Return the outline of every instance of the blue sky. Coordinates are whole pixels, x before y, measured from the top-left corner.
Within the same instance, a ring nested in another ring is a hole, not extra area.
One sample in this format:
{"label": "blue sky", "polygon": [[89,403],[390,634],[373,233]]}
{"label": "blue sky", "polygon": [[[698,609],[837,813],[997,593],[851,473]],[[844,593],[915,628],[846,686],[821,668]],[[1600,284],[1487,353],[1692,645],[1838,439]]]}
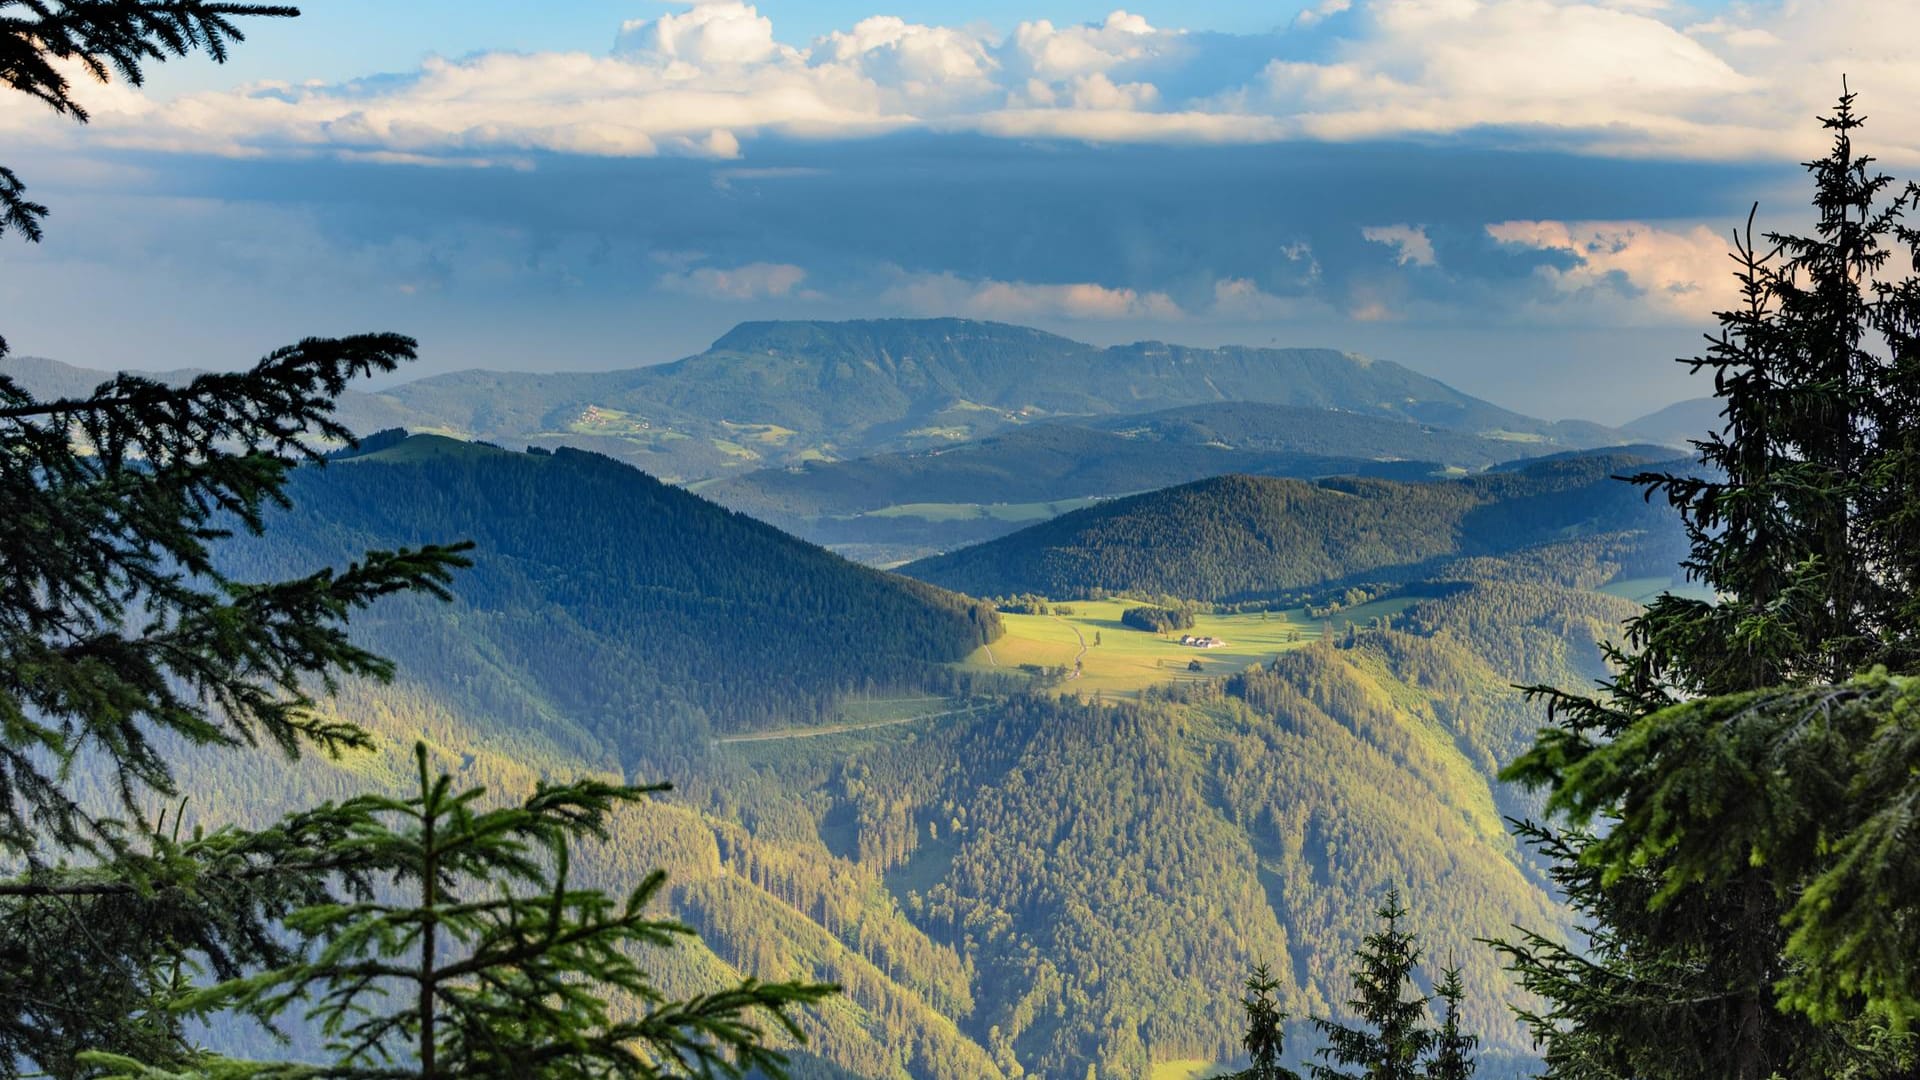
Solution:
{"label": "blue sky", "polygon": [[1314,5],[923,3],[544,3],[335,0],[291,22],[259,25],[226,68],[193,59],[158,68],[148,88],[89,87],[95,122],[83,130],[18,106],[0,113],[6,160],[55,211],[45,245],[0,241],[0,317],[16,350],[97,366],[232,366],[304,334],[395,328],[423,339],[421,373],[475,366],[557,370],[627,366],[684,356],[744,319],[963,314],[1040,326],[1086,340],[1327,345],[1388,357],[1530,413],[1618,421],[1702,390],[1676,365],[1729,296],[1725,234],[1757,199],[1768,223],[1798,226],[1804,201],[1795,162],[1820,151],[1816,114],[1850,73],[1874,119],[1868,141],[1898,172],[1920,161],[1920,74],[1898,50],[1920,27],[1910,6],[1848,0],[1689,6],[1657,0],[1318,0]]}

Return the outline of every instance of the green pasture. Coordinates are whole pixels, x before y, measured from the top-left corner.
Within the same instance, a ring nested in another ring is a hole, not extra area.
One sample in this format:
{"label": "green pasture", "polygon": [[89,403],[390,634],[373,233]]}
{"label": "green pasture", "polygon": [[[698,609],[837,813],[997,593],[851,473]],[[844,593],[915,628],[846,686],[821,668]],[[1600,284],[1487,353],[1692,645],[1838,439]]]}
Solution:
{"label": "green pasture", "polygon": [[[977,669],[1016,669],[1023,664],[1071,667],[1085,642],[1082,677],[1062,683],[1059,691],[1080,696],[1135,696],[1144,686],[1218,676],[1272,660],[1277,653],[1302,646],[1320,638],[1321,622],[1306,619],[1299,610],[1261,614],[1199,615],[1193,630],[1180,632],[1218,638],[1228,643],[1220,648],[1202,649],[1179,645],[1179,633],[1163,636],[1125,626],[1120,620],[1125,608],[1139,606],[1138,600],[1068,601],[1072,614],[1061,616],[1002,614],[1007,633],[999,640],[971,655],[965,663]],[[1199,673],[1187,670],[1194,659],[1201,663]],[[1334,617],[1336,627],[1350,615],[1343,613]]]}

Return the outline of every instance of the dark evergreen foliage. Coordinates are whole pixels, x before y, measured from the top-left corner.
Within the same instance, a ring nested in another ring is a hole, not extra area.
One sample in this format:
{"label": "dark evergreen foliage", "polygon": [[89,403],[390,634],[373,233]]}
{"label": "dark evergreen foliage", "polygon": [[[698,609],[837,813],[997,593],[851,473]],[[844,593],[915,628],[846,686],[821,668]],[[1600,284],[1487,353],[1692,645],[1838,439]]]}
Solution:
{"label": "dark evergreen foliage", "polygon": [[1142,607],[1129,608],[1123,611],[1121,621],[1125,625],[1153,633],[1167,633],[1175,630],[1188,629],[1194,627],[1194,616],[1191,610],[1183,608]]}
{"label": "dark evergreen foliage", "polygon": [[[837,987],[753,981],[683,1001],[671,1001],[657,989],[644,960],[692,934],[690,928],[652,913],[667,876],[657,869],[631,888],[623,903],[570,882],[571,849],[583,837],[608,838],[607,819],[618,807],[659,789],[584,781],[539,787],[519,805],[485,808],[482,787],[455,792],[450,776],[434,773],[426,745],[415,746],[418,789],[406,799],[365,795],[334,810],[354,825],[337,846],[405,897],[397,901],[363,886],[354,900],[301,907],[284,921],[304,945],[295,964],[185,995],[179,1008],[197,1014],[237,1008],[270,1022],[289,1012],[320,1022],[333,1062],[322,1065],[199,1061],[195,1069],[302,1078],[578,1077],[785,1076],[785,1056],[767,1046],[769,1021],[789,1039],[804,1038],[789,1010],[821,1000]],[[124,1055],[89,1055],[90,1064],[126,1077],[165,1076]],[[638,1016],[618,1018],[609,1007],[613,994],[643,1004]]]}
{"label": "dark evergreen foliage", "polygon": [[265,575],[330,562],[374,539],[384,544],[448,534],[472,537],[483,554],[461,579],[450,607],[406,606],[365,624],[363,638],[448,700],[465,700],[501,721],[538,725],[547,710],[621,748],[625,761],[679,762],[711,735],[834,718],[844,695],[957,687],[959,680],[943,667],[999,635],[998,617],[990,607],[917,582],[861,567],[596,454],[562,448],[553,454],[519,454],[433,436],[417,437],[291,477],[291,504],[260,538],[238,538],[221,551],[225,564]]}
{"label": "dark evergreen foliage", "polygon": [[1478,1037],[1463,1030],[1461,1024],[1460,1007],[1465,995],[1459,966],[1451,966],[1443,970],[1441,981],[1435,986],[1434,996],[1445,1004],[1440,1026],[1434,1033],[1431,1057],[1423,1071],[1423,1080],[1470,1080],[1477,1068],[1477,1063],[1473,1055],[1479,1041]]}
{"label": "dark evergreen foliage", "polygon": [[[1314,1080],[1421,1080],[1420,1064],[1434,1043],[1435,1033],[1425,1025],[1426,997],[1418,992],[1412,977],[1421,957],[1415,936],[1400,926],[1407,913],[1397,890],[1390,890],[1375,912],[1383,926],[1367,936],[1354,955],[1358,965],[1352,971],[1353,995],[1346,1003],[1358,1020],[1353,1026],[1318,1018],[1314,1023],[1328,1043],[1318,1051],[1326,1063],[1311,1067]],[[1359,1070],[1350,1074],[1341,1067]]]}
{"label": "dark evergreen foliage", "polygon": [[1281,984],[1273,975],[1269,965],[1257,964],[1245,984],[1246,993],[1241,1002],[1246,1017],[1246,1030],[1242,1043],[1249,1059],[1249,1066],[1221,1080],[1299,1080],[1298,1074],[1281,1064],[1284,1048],[1284,1024],[1288,1014],[1280,1009],[1275,996]]}
{"label": "dark evergreen foliage", "polygon": [[[1824,124],[1833,137],[1830,155],[1809,164],[1818,219],[1814,234],[1739,238],[1743,306],[1720,315],[1721,329],[1695,367],[1713,370],[1726,424],[1697,445],[1711,470],[1701,476],[1640,475],[1637,482],[1678,509],[1692,542],[1686,570],[1718,595],[1717,601],[1663,596],[1630,625],[1629,650],[1610,654],[1620,671],[1594,698],[1545,689],[1553,724],[1510,774],[1551,792],[1551,807],[1571,813],[1569,828],[1525,827],[1587,925],[1590,947],[1576,952],[1538,933],[1502,945],[1525,987],[1547,1003],[1528,1012],[1553,1077],[1735,1078],[1911,1075],[1911,951],[1892,959],[1915,915],[1910,892],[1887,891],[1912,871],[1885,831],[1912,813],[1905,783],[1888,781],[1910,767],[1901,693],[1844,681],[1873,665],[1909,674],[1920,660],[1920,546],[1914,533],[1920,501],[1920,279],[1879,280],[1894,250],[1920,251],[1920,236],[1902,221],[1920,199],[1912,185],[1887,201],[1890,184],[1852,144],[1861,121],[1849,92]],[[1839,882],[1866,895],[1835,894]]]}
{"label": "dark evergreen foliage", "polygon": [[1263,598],[1351,579],[1373,582],[1417,580],[1457,557],[1507,554],[1532,545],[1583,535],[1645,530],[1645,542],[1664,546],[1662,534],[1675,532],[1671,518],[1647,507],[1631,490],[1610,480],[1615,473],[1649,464],[1644,457],[1595,454],[1454,481],[1413,484],[1349,478],[1318,481],[1228,476],[1101,504],[1060,516],[995,541],[907,565],[902,572],[945,586],[977,594],[1037,593],[1062,599],[1098,591],[1167,594],[1218,603]]}

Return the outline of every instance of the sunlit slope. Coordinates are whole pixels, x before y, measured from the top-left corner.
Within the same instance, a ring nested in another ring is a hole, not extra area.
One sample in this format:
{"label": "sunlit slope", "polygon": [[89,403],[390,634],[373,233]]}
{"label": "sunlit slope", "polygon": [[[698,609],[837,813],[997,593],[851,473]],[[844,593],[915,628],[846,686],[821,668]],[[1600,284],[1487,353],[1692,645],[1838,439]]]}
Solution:
{"label": "sunlit slope", "polygon": [[1594,641],[1611,634],[1633,605],[1578,589],[1490,580],[1484,588],[1414,602],[1401,614],[1407,629],[1363,629],[1337,643],[1299,642],[1240,675],[1160,683],[1142,702],[1076,700],[1074,691],[1012,703],[994,714],[779,744],[729,746],[728,754],[780,789],[823,792],[814,822],[833,849],[881,870],[911,919],[977,965],[975,1030],[999,1056],[1054,1075],[1145,1075],[1152,1063],[1230,1058],[1238,1035],[1234,993],[1249,963],[1273,962],[1295,1014],[1336,1009],[1346,994],[1346,953],[1369,928],[1370,902],[1389,884],[1406,889],[1429,948],[1460,960],[1472,988],[1471,1020],[1497,1058],[1525,1051],[1505,1006],[1511,994],[1494,956],[1474,941],[1517,923],[1552,928],[1563,918],[1507,834],[1501,816],[1527,807],[1490,778],[1539,721],[1509,684],[1530,677],[1575,686],[1600,671]]}
{"label": "sunlit slope", "polygon": [[950,593],[858,566],[603,457],[575,451],[527,455],[441,438],[416,436],[296,474],[287,490],[293,508],[270,516],[266,538],[239,538],[222,553],[237,575],[261,577],[344,561],[360,550],[459,539],[475,541],[474,567],[460,575],[452,604],[399,599],[356,623],[365,640],[428,684],[512,728],[574,729],[619,743],[635,756],[703,741],[709,733],[832,718],[841,698],[943,682],[946,662],[962,659],[997,631],[993,613]]}
{"label": "sunlit slope", "polygon": [[1457,589],[1396,599],[1376,610],[1350,608],[1329,642],[1301,612],[1204,617],[1195,629],[1231,643],[1197,655],[1205,677],[1158,664],[1177,645],[1109,633],[1113,603],[1076,604],[1065,621],[1021,616],[993,650],[1065,645],[1038,630],[1094,630],[1084,687],[1005,697],[1028,680],[1011,657],[984,662],[985,614],[949,594],[863,569],[586,454],[522,455],[435,439],[408,439],[297,477],[295,510],[270,522],[272,540],[236,542],[224,557],[245,578],[293,572],[356,549],[473,535],[481,563],[458,580],[454,604],[392,603],[357,624],[365,640],[401,662],[393,686],[350,685],[335,708],[380,736],[382,755],[339,763],[192,754],[183,780],[203,820],[251,819],[316,799],[399,785],[403,747],[423,735],[458,776],[513,794],[538,777],[587,771],[673,781],[674,795],[625,817],[613,844],[587,853],[584,879],[621,889],[655,863],[675,872],[672,910],[701,930],[705,945],[660,963],[672,989],[702,989],[740,972],[836,979],[851,991],[817,1018],[808,1075],[880,1077],[1145,1076],[1159,1063],[1226,1060],[1239,1044],[1238,983],[1252,962],[1275,963],[1295,1014],[1340,1007],[1349,951],[1380,888],[1405,888],[1432,949],[1457,954],[1467,973],[1472,1021],[1496,1057],[1524,1051],[1494,959],[1472,940],[1515,922],[1551,928],[1562,919],[1499,823],[1527,806],[1489,779],[1540,719],[1508,687],[1518,680],[1577,685],[1599,672],[1594,641],[1614,632],[1633,604],[1587,591],[1619,570],[1601,545],[1454,561]]}

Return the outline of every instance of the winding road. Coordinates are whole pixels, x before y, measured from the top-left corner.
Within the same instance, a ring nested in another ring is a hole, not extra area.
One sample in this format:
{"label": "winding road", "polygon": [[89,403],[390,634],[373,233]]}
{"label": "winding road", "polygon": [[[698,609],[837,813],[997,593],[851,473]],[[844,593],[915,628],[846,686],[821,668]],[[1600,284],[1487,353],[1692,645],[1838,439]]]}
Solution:
{"label": "winding road", "polygon": [[1067,626],[1073,631],[1080,646],[1080,650],[1074,659],[1072,672],[1062,681],[1069,681],[1080,678],[1082,674],[1082,661],[1087,653],[1089,648],[1079,627],[1073,623],[1056,615],[1048,616]]}

